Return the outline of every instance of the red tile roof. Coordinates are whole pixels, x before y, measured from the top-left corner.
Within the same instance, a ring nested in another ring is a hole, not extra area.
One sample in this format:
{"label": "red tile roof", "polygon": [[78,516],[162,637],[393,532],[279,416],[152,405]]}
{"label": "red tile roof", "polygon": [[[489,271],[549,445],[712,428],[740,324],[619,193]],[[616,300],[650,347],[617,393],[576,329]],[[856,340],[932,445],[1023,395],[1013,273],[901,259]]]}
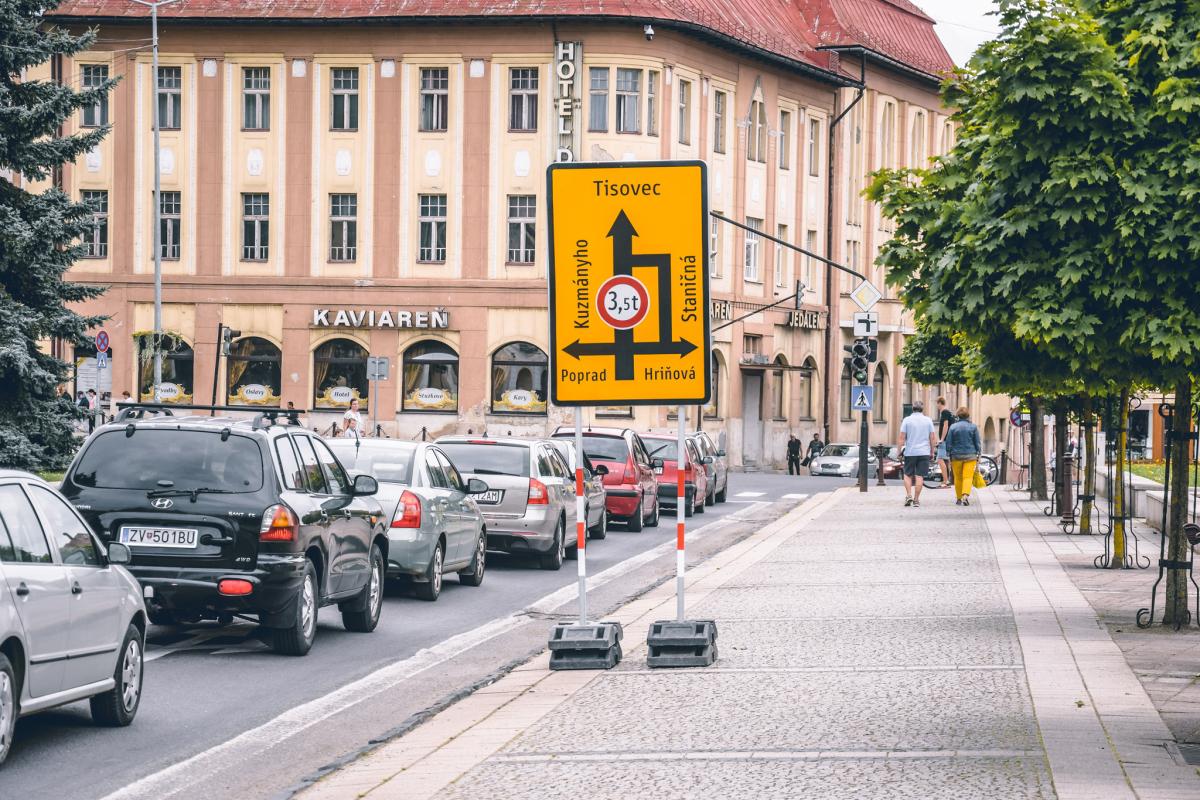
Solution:
{"label": "red tile roof", "polygon": [[[159,10],[163,19],[338,20],[428,18],[457,19],[497,19],[513,17],[555,17],[606,18],[678,24],[696,28],[776,56],[828,69],[829,57],[816,49],[822,44],[863,44],[923,71],[936,72],[953,67],[932,28],[932,21],[906,0],[632,0],[180,0]],[[65,0],[47,16],[98,19],[145,19],[149,10],[129,0]]]}

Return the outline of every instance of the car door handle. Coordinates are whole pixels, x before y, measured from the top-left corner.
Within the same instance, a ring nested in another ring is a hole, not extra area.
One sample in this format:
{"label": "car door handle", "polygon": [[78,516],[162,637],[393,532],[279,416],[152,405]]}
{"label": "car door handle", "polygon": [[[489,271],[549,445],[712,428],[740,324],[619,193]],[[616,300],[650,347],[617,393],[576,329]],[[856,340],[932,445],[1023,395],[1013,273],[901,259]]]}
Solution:
{"label": "car door handle", "polygon": [[322,508],[319,512],[319,518],[322,523],[325,523],[329,521],[329,516],[327,512]]}
{"label": "car door handle", "polygon": [[83,589],[78,582],[73,582],[71,589],[72,594],[77,595],[82,593]]}
{"label": "car door handle", "polygon": [[343,516],[348,519],[352,517],[352,513],[350,509],[346,509],[344,510],[343,511]]}
{"label": "car door handle", "polygon": [[16,595],[22,597],[28,596],[30,594],[30,590],[27,585],[22,581],[17,587],[15,591]]}

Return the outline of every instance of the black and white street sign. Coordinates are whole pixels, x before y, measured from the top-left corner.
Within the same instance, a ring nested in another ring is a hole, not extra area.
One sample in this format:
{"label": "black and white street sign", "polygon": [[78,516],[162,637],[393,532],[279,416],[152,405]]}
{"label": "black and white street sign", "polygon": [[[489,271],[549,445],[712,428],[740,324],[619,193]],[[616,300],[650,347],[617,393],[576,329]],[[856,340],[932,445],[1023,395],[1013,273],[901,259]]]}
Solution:
{"label": "black and white street sign", "polygon": [[853,318],[854,337],[874,337],[878,336],[879,328],[878,312],[871,312],[866,311],[854,313]]}
{"label": "black and white street sign", "polygon": [[375,381],[385,381],[389,379],[390,367],[390,359],[387,357],[369,356],[367,362],[368,380]]}

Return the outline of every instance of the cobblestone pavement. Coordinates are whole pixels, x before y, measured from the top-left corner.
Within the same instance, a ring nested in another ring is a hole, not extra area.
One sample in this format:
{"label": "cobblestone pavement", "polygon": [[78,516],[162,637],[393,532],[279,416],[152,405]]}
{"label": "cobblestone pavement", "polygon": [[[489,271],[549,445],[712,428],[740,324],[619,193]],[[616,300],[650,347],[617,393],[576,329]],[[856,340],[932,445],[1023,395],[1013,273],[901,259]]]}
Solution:
{"label": "cobblestone pavement", "polygon": [[[1200,776],[1173,760],[1163,741],[1171,737],[1106,633],[1044,546],[1022,511],[989,490],[967,509],[934,492],[921,509],[905,509],[898,488],[873,489],[866,497],[851,490],[816,499],[690,573],[689,617],[718,620],[720,659],[708,669],[648,670],[645,661],[646,624],[669,615],[674,605],[668,585],[632,602],[616,615],[626,626],[626,660],[609,672],[548,672],[544,656],[308,790],[304,800],[414,798],[616,798],[638,793],[657,798],[971,799],[1076,798],[1200,798]],[[1111,701],[1097,703],[1095,691],[1111,693]]]}

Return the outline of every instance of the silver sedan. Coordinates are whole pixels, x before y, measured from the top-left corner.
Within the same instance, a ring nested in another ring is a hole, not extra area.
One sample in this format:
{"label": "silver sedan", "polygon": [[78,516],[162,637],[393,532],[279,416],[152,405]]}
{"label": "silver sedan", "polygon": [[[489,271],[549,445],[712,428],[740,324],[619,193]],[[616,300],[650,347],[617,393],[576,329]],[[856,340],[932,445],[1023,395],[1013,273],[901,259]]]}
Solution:
{"label": "silver sedan", "polygon": [[[826,446],[819,456],[813,459],[809,466],[811,476],[831,476],[856,478],[859,474],[859,445],[850,443],[834,443]],[[869,478],[875,477],[877,465],[876,457],[872,451],[868,449],[867,458],[867,474]]]}
{"label": "silver sedan", "polygon": [[418,598],[433,601],[440,596],[444,574],[458,572],[460,584],[480,586],[486,566],[487,528],[475,499],[490,489],[485,481],[465,478],[440,448],[428,443],[405,442],[386,439],[354,439],[336,438],[327,442],[342,463],[351,471],[374,476],[380,485],[376,498],[390,520],[388,530],[388,574],[409,578]]}

